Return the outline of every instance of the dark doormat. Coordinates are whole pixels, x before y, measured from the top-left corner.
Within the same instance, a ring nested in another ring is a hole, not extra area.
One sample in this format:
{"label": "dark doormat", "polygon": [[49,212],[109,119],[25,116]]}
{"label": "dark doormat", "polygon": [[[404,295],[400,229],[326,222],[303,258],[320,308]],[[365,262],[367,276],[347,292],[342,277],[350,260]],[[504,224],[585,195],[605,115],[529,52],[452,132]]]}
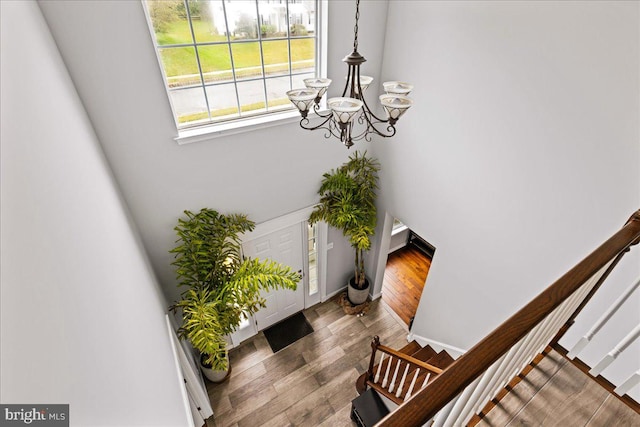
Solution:
{"label": "dark doormat", "polygon": [[314,331],[313,329],[302,312],[300,312],[262,331],[274,353],[284,348]]}

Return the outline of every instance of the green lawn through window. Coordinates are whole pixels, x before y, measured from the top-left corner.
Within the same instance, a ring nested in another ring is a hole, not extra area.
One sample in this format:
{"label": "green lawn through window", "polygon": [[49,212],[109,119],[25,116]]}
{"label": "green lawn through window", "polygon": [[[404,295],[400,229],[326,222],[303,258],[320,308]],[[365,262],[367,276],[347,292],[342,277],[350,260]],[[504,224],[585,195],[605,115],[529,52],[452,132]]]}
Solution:
{"label": "green lawn through window", "polygon": [[[200,82],[195,49],[191,47],[173,47],[161,49],[161,57],[171,86],[190,84]],[[232,78],[232,65],[228,44],[224,44],[200,46],[197,47],[203,73],[214,73],[204,77],[207,82]],[[241,77],[245,77],[262,74],[259,41],[250,42],[232,43],[233,59],[236,71]],[[274,40],[264,39],[262,52],[267,73],[287,71],[289,59],[288,44],[287,40]],[[291,39],[291,58],[293,70],[314,67],[315,51],[315,40],[311,38]],[[171,23],[165,32],[156,34],[159,45],[192,43],[191,34],[188,24],[186,20],[179,20]],[[214,41],[226,42],[226,36],[216,34],[210,25],[206,22],[193,20],[193,24],[196,41],[216,42]],[[231,41],[238,40],[232,37]]]}

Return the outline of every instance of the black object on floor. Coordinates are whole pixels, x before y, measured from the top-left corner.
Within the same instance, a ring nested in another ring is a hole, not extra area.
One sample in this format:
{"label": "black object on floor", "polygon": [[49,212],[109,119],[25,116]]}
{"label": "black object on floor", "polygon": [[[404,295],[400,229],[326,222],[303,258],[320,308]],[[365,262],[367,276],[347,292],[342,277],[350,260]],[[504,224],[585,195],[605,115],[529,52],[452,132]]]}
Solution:
{"label": "black object on floor", "polygon": [[388,414],[390,412],[381,399],[377,392],[370,388],[368,388],[363,394],[352,400],[351,419],[356,423],[358,427],[372,427]]}
{"label": "black object on floor", "polygon": [[302,312],[300,312],[262,331],[274,353],[284,348],[314,331]]}

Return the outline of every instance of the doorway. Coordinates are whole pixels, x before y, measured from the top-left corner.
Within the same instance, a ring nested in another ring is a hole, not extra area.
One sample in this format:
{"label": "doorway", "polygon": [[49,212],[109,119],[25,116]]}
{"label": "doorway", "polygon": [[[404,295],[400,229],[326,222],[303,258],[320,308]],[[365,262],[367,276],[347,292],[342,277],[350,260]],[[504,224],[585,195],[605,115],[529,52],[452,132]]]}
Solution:
{"label": "doorway", "polygon": [[[303,251],[302,228],[301,224],[295,224],[246,242],[242,244],[243,255],[246,257],[272,260],[288,266],[302,276],[303,270]],[[255,320],[258,332],[304,309],[305,291],[305,284],[301,281],[295,290],[285,289],[273,289],[267,292],[262,292],[262,296],[266,302],[266,306],[255,313]]]}
{"label": "doorway", "polygon": [[266,301],[266,306],[253,315],[248,315],[230,337],[230,343],[233,347],[262,330],[307,308],[322,301],[326,291],[326,249],[327,225],[321,222],[312,226],[306,221],[313,208],[309,207],[257,225],[253,231],[245,233],[242,237],[242,248],[243,256],[277,261],[290,267],[301,274],[302,279],[295,291],[278,289],[262,293]]}
{"label": "doorway", "polygon": [[382,300],[410,329],[421,297],[435,251],[434,247],[404,224],[399,219],[394,219],[389,249],[382,285]]}

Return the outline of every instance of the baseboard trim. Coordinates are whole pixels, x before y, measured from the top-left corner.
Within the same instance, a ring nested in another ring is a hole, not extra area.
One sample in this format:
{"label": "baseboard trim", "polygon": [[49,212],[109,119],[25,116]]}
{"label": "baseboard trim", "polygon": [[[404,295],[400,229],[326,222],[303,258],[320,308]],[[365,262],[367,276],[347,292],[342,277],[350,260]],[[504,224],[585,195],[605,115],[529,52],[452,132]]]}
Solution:
{"label": "baseboard trim", "polygon": [[455,359],[456,359],[468,351],[451,345],[427,338],[410,332],[407,338],[408,341],[416,340],[421,346],[430,345],[434,350],[438,351],[445,350]]}
{"label": "baseboard trim", "polygon": [[343,292],[344,292],[347,290],[347,286],[345,286],[327,295],[324,298],[323,297],[321,302],[324,302]]}
{"label": "baseboard trim", "polygon": [[[339,289],[327,295],[323,298],[321,302],[324,302],[343,292],[347,291],[347,286],[344,287]],[[373,295],[369,294],[371,301],[374,301],[382,297],[382,293],[381,292]]]}
{"label": "baseboard trim", "polygon": [[[380,303],[381,303],[383,307],[391,317],[395,319],[398,324],[402,326],[405,331],[409,333],[409,329],[408,327],[400,317],[397,313],[395,313],[391,307],[383,300],[381,299]],[[410,342],[410,340],[407,341]]]}
{"label": "baseboard trim", "polygon": [[388,254],[390,254],[407,246],[407,243],[405,242],[401,244],[389,249]]}

